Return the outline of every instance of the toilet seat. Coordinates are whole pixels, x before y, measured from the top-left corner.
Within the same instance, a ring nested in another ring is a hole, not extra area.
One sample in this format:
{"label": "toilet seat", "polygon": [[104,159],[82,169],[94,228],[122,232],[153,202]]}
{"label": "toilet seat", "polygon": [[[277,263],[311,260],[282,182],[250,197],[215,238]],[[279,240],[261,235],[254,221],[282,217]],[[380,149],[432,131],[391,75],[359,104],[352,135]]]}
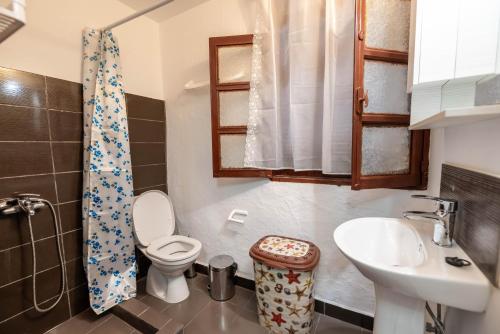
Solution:
{"label": "toilet seat", "polygon": [[184,236],[176,235],[172,236],[165,236],[154,240],[146,249],[147,254],[156,260],[163,262],[172,262],[185,260],[198,255],[201,250],[201,242],[195,239]]}

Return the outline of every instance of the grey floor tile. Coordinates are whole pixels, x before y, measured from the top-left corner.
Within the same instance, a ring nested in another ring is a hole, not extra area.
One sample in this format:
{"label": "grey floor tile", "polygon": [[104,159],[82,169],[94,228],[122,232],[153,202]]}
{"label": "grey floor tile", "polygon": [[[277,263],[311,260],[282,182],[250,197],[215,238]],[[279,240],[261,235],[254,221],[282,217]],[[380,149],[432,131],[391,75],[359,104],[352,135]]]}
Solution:
{"label": "grey floor tile", "polygon": [[148,307],[149,306],[140,300],[135,298],[131,298],[131,299],[125,301],[118,306],[119,307],[120,307],[129,313],[130,313],[137,316],[138,315],[144,312]]}
{"label": "grey floor tile", "polygon": [[129,325],[125,322],[117,317],[113,315],[111,315],[108,320],[96,328],[90,331],[89,334],[129,334],[133,332],[134,328]]}
{"label": "grey floor tile", "polygon": [[237,307],[245,308],[248,303],[256,300],[251,298],[255,296],[254,292],[247,289],[236,286],[235,289],[235,295],[230,299],[227,301],[230,303],[239,306]]}
{"label": "grey floor tile", "polygon": [[210,302],[210,297],[204,293],[200,291],[195,289],[191,289],[189,298],[179,303],[170,305],[167,309],[162,312],[173,319],[186,325]]}
{"label": "grey floor tile", "polygon": [[267,334],[266,329],[259,324],[257,312],[248,311],[244,308],[237,308],[235,311],[236,315],[231,322],[230,327],[232,329],[232,333],[245,334]]}
{"label": "grey floor tile", "polygon": [[152,308],[150,308],[141,314],[140,314],[139,318],[145,321],[149,324],[153,326],[158,329],[160,329],[165,325],[169,322],[168,321],[172,320],[171,317]]}
{"label": "grey floor tile", "polygon": [[187,279],[187,282],[190,289],[196,289],[200,291],[205,292],[208,296],[208,276],[201,274],[197,274],[197,276],[191,279]]}
{"label": "grey floor tile", "polygon": [[141,299],[141,301],[150,307],[160,312],[164,311],[166,309],[175,304],[170,304],[158,298],[154,297],[150,295],[146,295],[145,297]]}
{"label": "grey floor tile", "polygon": [[317,323],[315,334],[331,334],[333,333],[338,334],[362,334],[362,328],[358,327],[331,317],[326,316],[322,315],[319,315],[318,324]]}
{"label": "grey floor tile", "polygon": [[235,305],[225,302],[221,302],[211,301],[199,314],[195,316],[191,322],[187,324],[184,330],[184,334],[195,334],[199,333],[210,334],[235,333],[231,327],[233,320],[237,315]]}
{"label": "grey floor tile", "polygon": [[71,318],[48,332],[45,334],[65,334],[69,333],[76,334],[85,334],[102,324],[106,321],[113,315],[107,314],[99,316],[95,314],[92,310],[89,309]]}

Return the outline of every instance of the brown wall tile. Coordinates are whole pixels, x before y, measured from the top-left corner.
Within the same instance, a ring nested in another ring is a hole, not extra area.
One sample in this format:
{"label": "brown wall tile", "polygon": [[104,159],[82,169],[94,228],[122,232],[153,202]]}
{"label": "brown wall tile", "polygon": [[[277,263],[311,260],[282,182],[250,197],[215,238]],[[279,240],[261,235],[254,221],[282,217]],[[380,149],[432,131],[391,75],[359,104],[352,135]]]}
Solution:
{"label": "brown wall tile", "polygon": [[165,122],[149,121],[133,119],[129,119],[128,123],[129,127],[130,139],[131,142],[165,142]]}
{"label": "brown wall tile", "polygon": [[[7,284],[19,279],[32,275],[32,253],[31,244],[26,244],[20,247],[12,248],[8,250],[0,251],[0,270],[3,274],[0,277],[0,286]],[[37,272],[57,266],[59,262],[56,237],[41,240],[35,243],[36,254],[43,254],[43,256],[37,256]]]}
{"label": "brown wall tile", "polygon": [[131,143],[131,157],[133,166],[141,165],[154,164],[160,164],[165,163],[166,153],[165,143]]}
{"label": "brown wall tile", "polygon": [[47,112],[45,109],[21,107],[15,107],[3,105],[0,105],[0,122],[1,126],[0,137],[0,141],[49,141],[49,132],[47,116]]}
{"label": "brown wall tile", "polygon": [[70,308],[72,316],[73,315],[77,314],[89,308],[90,307],[89,302],[89,295],[88,290],[86,285],[82,285],[76,288],[75,288],[69,292]]}
{"label": "brown wall tile", "polygon": [[74,171],[78,171],[83,169],[83,145],[80,143],[53,143],[52,145],[54,161],[55,169],[56,173]]}
{"label": "brown wall tile", "polygon": [[0,179],[0,198],[11,197],[15,193],[33,193],[40,194],[42,198],[45,198],[53,203],[57,202],[55,190],[54,176],[52,174],[48,175],[24,176],[18,177]]}
{"label": "brown wall tile", "polygon": [[78,202],[73,202],[59,205],[60,219],[61,219],[62,231],[66,232],[82,228],[82,201],[76,201]]}
{"label": "brown wall tile", "polygon": [[0,148],[0,155],[1,159],[0,168],[0,177],[40,174],[52,173],[52,163],[49,143],[1,143]]}
{"label": "brown wall tile", "polygon": [[83,257],[83,239],[82,230],[78,230],[64,234],[64,241],[65,255],[66,261],[70,261],[79,258]]}
{"label": "brown wall tile", "polygon": [[[30,242],[28,224],[26,216],[16,215],[11,215],[0,217],[0,250],[6,249]],[[55,235],[55,231],[52,216],[49,209],[45,208],[32,218],[32,222],[33,232],[35,240],[39,240],[50,236]]]}
{"label": "brown wall tile", "polygon": [[70,290],[76,287],[86,283],[86,279],[84,270],[83,265],[83,258],[77,258],[66,263],[67,276],[67,280],[68,284],[67,289]]}
{"label": "brown wall tile", "polygon": [[[0,324],[0,333],[20,333],[39,334],[43,333],[70,318],[68,302],[66,297],[63,297],[56,307],[51,311],[44,313],[39,313],[32,309],[32,310],[23,313],[7,321]],[[55,298],[42,304],[42,307],[46,307],[54,302]]]}
{"label": "brown wall tile", "polygon": [[133,167],[134,188],[138,189],[163,184],[166,182],[166,165],[151,165],[149,166],[143,166]]}
{"label": "brown wall tile", "polygon": [[48,108],[55,109],[71,111],[75,111],[82,112],[82,103],[83,97],[82,84],[64,80],[48,77],[47,78],[47,86]]}
{"label": "brown wall tile", "polygon": [[72,201],[80,200],[82,196],[82,185],[83,179],[82,172],[72,172],[70,173],[64,173],[56,174],[56,179],[58,192],[59,202],[62,203]]}
{"label": "brown wall tile", "polygon": [[143,193],[150,190],[158,190],[168,193],[167,187],[165,183],[164,185],[160,185],[151,187],[143,188],[135,188],[134,191],[134,196],[138,196]]}
{"label": "brown wall tile", "polygon": [[[0,307],[0,322],[3,320],[32,307],[32,278],[29,277],[20,281],[4,286],[0,290],[0,300],[2,301],[2,305],[9,305],[9,307]],[[57,267],[38,274],[37,277],[38,282],[44,282],[37,285],[37,300],[41,302],[45,301],[57,295],[60,290],[61,285],[60,276],[61,274],[60,267]]]}
{"label": "brown wall tile", "polygon": [[22,106],[45,107],[46,103],[45,90],[45,80],[43,76],[26,72],[4,68],[0,67],[0,104],[5,104]]}
{"label": "brown wall tile", "polygon": [[49,115],[52,140],[55,141],[83,141],[83,118],[82,113],[58,111],[54,110],[48,110]]}
{"label": "brown wall tile", "polygon": [[165,121],[165,104],[163,100],[159,100],[140,96],[132,94],[126,94],[126,100],[128,117],[145,119],[154,120]]}

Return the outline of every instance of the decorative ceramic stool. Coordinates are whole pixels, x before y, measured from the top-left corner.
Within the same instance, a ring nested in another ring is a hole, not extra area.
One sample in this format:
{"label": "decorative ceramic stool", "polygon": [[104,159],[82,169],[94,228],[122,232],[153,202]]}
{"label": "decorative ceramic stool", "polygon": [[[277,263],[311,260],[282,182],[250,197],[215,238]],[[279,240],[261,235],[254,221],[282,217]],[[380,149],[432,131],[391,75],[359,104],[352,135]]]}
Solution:
{"label": "decorative ceramic stool", "polygon": [[254,260],[254,266],[256,290],[258,304],[259,322],[273,334],[310,334],[314,315],[314,300],[313,296],[314,280],[314,270],[320,258],[320,249],[311,242],[280,236],[266,236],[253,245],[250,251],[250,255]]}

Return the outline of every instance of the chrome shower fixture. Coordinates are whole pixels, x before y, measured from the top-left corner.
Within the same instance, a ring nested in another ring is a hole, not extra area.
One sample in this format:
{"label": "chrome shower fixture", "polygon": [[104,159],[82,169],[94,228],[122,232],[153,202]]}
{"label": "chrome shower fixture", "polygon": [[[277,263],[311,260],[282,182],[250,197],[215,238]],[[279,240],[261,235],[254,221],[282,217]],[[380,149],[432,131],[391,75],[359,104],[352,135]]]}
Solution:
{"label": "chrome shower fixture", "polygon": [[12,0],[10,8],[6,8],[0,7],[0,42],[2,42],[19,29],[25,25],[26,22],[25,5],[26,7],[25,0]]}
{"label": "chrome shower fixture", "polygon": [[[34,308],[39,312],[47,312],[55,307],[64,295],[65,285],[66,268],[64,260],[64,256],[62,244],[61,226],[54,207],[51,202],[45,199],[41,198],[39,194],[25,193],[14,194],[14,197],[0,199],[0,216],[10,215],[20,213],[26,214],[28,222],[32,252],[33,261],[32,262],[32,291]],[[55,228],[58,253],[61,267],[61,290],[59,296],[53,304],[43,309],[37,302],[36,283],[36,273],[37,261],[35,247],[35,241],[33,231],[31,218],[40,210],[45,207],[49,207],[51,211]]]}

